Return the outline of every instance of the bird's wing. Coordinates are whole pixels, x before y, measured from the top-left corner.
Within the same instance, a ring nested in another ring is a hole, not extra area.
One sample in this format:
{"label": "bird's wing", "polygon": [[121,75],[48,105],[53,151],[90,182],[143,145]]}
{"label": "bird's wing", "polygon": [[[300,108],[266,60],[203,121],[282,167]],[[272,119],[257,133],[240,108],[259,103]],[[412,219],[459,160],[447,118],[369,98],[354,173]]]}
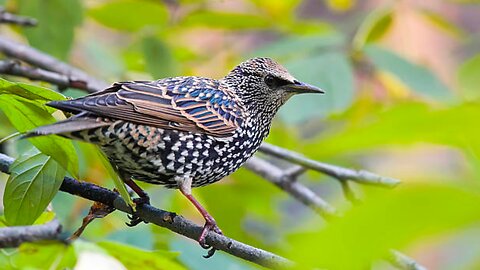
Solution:
{"label": "bird's wing", "polygon": [[221,85],[218,81],[206,78],[194,77],[175,77],[151,82],[140,81],[116,83],[111,87],[103,91],[72,100],[51,102],[47,105],[66,111],[75,112],[87,112],[98,116],[168,129],[196,132],[200,132],[217,137],[228,137],[240,126],[242,119],[242,108],[227,91],[222,91]]}

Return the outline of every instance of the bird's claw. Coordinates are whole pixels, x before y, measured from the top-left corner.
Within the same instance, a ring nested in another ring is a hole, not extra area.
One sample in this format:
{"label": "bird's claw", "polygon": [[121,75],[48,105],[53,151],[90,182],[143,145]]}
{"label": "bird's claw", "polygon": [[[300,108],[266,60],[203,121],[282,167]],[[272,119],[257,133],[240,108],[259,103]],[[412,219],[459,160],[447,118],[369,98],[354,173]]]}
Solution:
{"label": "bird's claw", "polygon": [[130,221],[129,222],[125,222],[126,225],[130,227],[133,227],[137,225],[142,222],[147,223],[148,223],[136,215],[136,213],[135,213],[126,216],[128,217]]}
{"label": "bird's claw", "polygon": [[217,249],[207,244],[206,243],[206,236],[210,230],[218,234],[223,235],[223,234],[222,230],[218,227],[215,221],[206,221],[206,222],[202,230],[202,232],[198,240],[199,243],[201,247],[205,249],[209,249],[206,255],[202,256],[205,258],[209,258],[212,257]]}
{"label": "bird's claw", "polygon": [[[132,227],[136,226],[137,225],[142,222],[147,223],[149,222],[145,221],[139,217],[136,213],[136,211],[132,209],[132,214],[126,216],[128,217],[130,221],[125,223],[127,226]],[[136,206],[143,205],[145,204],[150,205],[150,200],[148,196],[143,196],[145,197],[134,198],[133,201],[134,202]]]}

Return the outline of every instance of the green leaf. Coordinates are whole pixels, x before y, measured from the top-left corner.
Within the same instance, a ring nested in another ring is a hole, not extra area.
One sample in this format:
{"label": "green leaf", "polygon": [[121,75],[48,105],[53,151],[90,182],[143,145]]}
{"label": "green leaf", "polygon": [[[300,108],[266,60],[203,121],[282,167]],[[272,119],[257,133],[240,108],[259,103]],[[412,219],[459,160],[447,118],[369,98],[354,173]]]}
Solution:
{"label": "green leaf", "polygon": [[257,49],[251,56],[266,57],[270,57],[280,61],[297,58],[307,55],[325,51],[333,48],[337,48],[343,46],[345,42],[345,37],[338,33],[327,33],[329,34],[317,35],[291,36],[271,43]]}
{"label": "green leaf", "polygon": [[65,175],[64,169],[50,157],[40,153],[36,149],[21,156],[14,162],[10,168],[10,176],[7,182],[3,199],[5,210],[5,218],[9,225],[30,225],[41,215],[58,190],[62,182]]}
{"label": "green leaf", "polygon": [[17,269],[12,265],[11,261],[11,259],[15,254],[15,252],[10,252],[4,249],[1,249],[0,252],[0,269],[8,270],[12,270]]}
{"label": "green leaf", "polygon": [[18,252],[15,253],[10,257],[11,263],[14,267],[13,269],[28,269],[32,270],[37,269],[44,269],[55,270],[72,269],[75,267],[77,259],[73,246],[68,244],[57,242],[47,242],[43,243],[24,243],[19,247]]}
{"label": "green leaf", "polygon": [[115,50],[108,46],[103,44],[94,38],[92,38],[85,42],[86,43],[85,50],[86,56],[89,60],[88,65],[91,71],[103,78],[117,78],[122,77],[126,73],[126,69],[118,54]]}
{"label": "green leaf", "polygon": [[135,206],[132,200],[130,195],[125,186],[124,182],[120,177],[111,164],[108,160],[108,159],[103,152],[101,152],[97,147],[96,151],[100,159],[107,170],[110,176],[114,182],[116,188],[123,200],[129,205],[133,207]]}
{"label": "green leaf", "polygon": [[162,28],[166,25],[168,17],[168,13],[167,9],[161,1],[131,0],[120,0],[118,1],[113,1],[91,8],[88,12],[89,15],[98,22],[108,27],[124,31],[136,32],[147,26],[150,26],[158,28]]}
{"label": "green leaf", "polygon": [[45,224],[53,220],[56,216],[56,214],[54,212],[50,211],[46,212],[44,212],[37,218],[33,224],[34,225],[38,225]]}
{"label": "green leaf", "polygon": [[354,84],[353,71],[351,65],[348,60],[342,53],[330,52],[292,61],[286,62],[285,65],[290,72],[299,80],[319,87],[325,90],[326,94],[322,95],[303,95],[295,96],[280,109],[279,114],[282,119],[288,123],[298,123],[309,119],[313,117],[320,117],[346,109],[353,102],[354,92]]}
{"label": "green leaf", "polygon": [[[39,126],[49,124],[55,122],[55,119],[45,110],[37,104],[19,96],[16,96],[8,94],[0,94],[0,108],[7,117],[13,126],[20,132],[25,132],[33,129]],[[54,158],[59,164],[74,176],[78,176],[78,158],[72,142],[67,139],[57,136],[41,136],[27,139],[43,153]]]}
{"label": "green leaf", "polygon": [[279,31],[288,33],[292,34],[303,35],[313,35],[326,34],[334,32],[334,27],[330,24],[326,22],[319,21],[318,19],[312,20],[314,19],[303,19],[301,20],[288,21],[283,25],[278,25],[281,27]]}
{"label": "green leaf", "polygon": [[387,8],[385,9],[378,9],[370,13],[363,22],[360,26],[354,38],[354,48],[359,49],[365,46],[365,44],[371,43],[380,40],[388,31],[390,29],[393,22],[393,12],[391,8]]}
{"label": "green leaf", "polygon": [[31,100],[39,101],[43,103],[53,100],[64,100],[67,98],[61,94],[50,89],[34,85],[23,83],[17,83],[8,81],[4,79],[0,78],[0,95],[5,93],[20,96],[26,99]]}
{"label": "green leaf", "polygon": [[214,28],[231,29],[251,29],[266,28],[270,26],[272,23],[265,18],[260,16],[250,14],[234,13],[230,13],[210,11],[202,11],[200,12],[196,12],[185,17],[185,18],[181,23],[182,26],[202,26]]}
{"label": "green leaf", "polygon": [[335,11],[344,12],[349,10],[355,5],[356,1],[357,0],[327,0],[326,2],[330,9],[331,9]]}
{"label": "green leaf", "polygon": [[152,36],[147,36],[142,41],[142,50],[143,52],[147,70],[155,79],[174,76],[176,72],[175,60],[170,49],[167,44],[156,38]]}
{"label": "green leaf", "polygon": [[480,197],[476,193],[453,187],[434,185],[421,185],[411,183],[388,192],[372,188],[368,190],[364,202],[346,213],[339,219],[332,220],[327,226],[322,229],[314,228],[314,232],[294,234],[290,237],[291,247],[289,253],[295,261],[299,262],[298,269],[324,268],[329,269],[365,269],[370,267],[371,263],[384,257],[392,248],[401,250],[417,243],[439,234],[447,234],[474,224],[480,222],[480,217],[477,206],[480,205]]}
{"label": "green leaf", "polygon": [[452,36],[458,38],[462,38],[466,36],[466,33],[460,28],[452,22],[450,21],[442,15],[437,13],[430,10],[421,10],[421,14],[424,18],[435,26],[439,29]]}
{"label": "green leaf", "polygon": [[260,10],[264,13],[271,19],[281,23],[284,21],[291,21],[294,16],[294,12],[291,12],[296,9],[298,5],[303,2],[300,0],[284,0],[280,1],[276,0],[248,0],[259,8],[257,9]]}
{"label": "green leaf", "polygon": [[480,0],[449,0],[447,1],[461,4],[480,4]]}
{"label": "green leaf", "polygon": [[177,256],[175,253],[163,251],[149,251],[114,242],[101,242],[97,245],[101,247],[109,254],[118,260],[128,269],[161,270],[161,269],[170,270],[179,270],[186,269],[172,259]]}
{"label": "green leaf", "polygon": [[453,99],[453,94],[431,71],[424,67],[411,62],[395,53],[389,50],[373,45],[369,45],[363,50],[366,54],[373,62],[376,68],[391,73],[413,90],[422,95],[430,97],[440,101],[445,101]]}
{"label": "green leaf", "polygon": [[458,70],[457,76],[459,88],[462,94],[468,99],[476,99],[480,97],[480,53],[463,63]]}
{"label": "green leaf", "polygon": [[29,28],[22,28],[31,45],[60,59],[66,59],[72,46],[74,38],[74,33],[75,27],[81,23],[83,15],[83,8],[80,0],[45,0],[41,1],[19,0],[19,10],[21,14],[38,19],[38,26]]}
{"label": "green leaf", "polygon": [[477,123],[480,116],[480,106],[475,103],[462,105],[446,108],[432,108],[422,103],[403,103],[385,108],[384,104],[368,104],[364,106],[358,106],[359,108],[343,116],[344,121],[342,124],[343,128],[338,128],[338,125],[333,125],[335,129],[322,135],[322,139],[307,145],[305,149],[312,149],[306,154],[315,159],[321,159],[334,156],[349,155],[363,151],[379,148],[383,148],[395,146],[412,145],[420,143],[429,143],[454,146],[463,149],[474,147],[480,150],[480,138],[476,135],[480,133],[480,127]]}

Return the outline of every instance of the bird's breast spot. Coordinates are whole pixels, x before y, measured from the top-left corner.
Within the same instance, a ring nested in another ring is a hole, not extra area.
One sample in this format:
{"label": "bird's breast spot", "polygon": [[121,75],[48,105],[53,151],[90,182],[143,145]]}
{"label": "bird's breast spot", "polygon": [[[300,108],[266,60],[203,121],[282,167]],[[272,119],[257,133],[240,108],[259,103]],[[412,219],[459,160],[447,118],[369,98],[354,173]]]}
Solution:
{"label": "bird's breast spot", "polygon": [[174,171],[175,170],[174,166],[174,162],[172,160],[171,163],[170,161],[166,167],[168,169]]}

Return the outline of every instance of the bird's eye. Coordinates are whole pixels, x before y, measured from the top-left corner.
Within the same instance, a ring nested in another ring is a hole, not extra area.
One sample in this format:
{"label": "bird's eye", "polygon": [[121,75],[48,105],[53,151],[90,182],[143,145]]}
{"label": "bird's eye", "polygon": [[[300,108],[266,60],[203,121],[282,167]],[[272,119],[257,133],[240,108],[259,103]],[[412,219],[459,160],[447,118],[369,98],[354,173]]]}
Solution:
{"label": "bird's eye", "polygon": [[276,85],[276,79],[271,75],[267,75],[266,77],[265,75],[264,81],[266,85],[270,88],[274,88]]}

